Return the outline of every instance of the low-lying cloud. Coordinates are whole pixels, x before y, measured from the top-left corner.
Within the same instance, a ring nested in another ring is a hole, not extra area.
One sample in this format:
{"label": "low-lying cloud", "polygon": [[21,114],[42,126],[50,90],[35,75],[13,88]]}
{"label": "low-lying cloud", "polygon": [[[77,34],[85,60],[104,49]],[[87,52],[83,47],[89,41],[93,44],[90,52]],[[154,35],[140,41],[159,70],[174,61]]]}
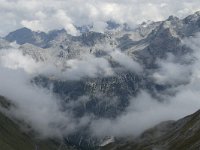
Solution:
{"label": "low-lying cloud", "polygon": [[171,85],[168,89],[165,94],[157,93],[157,95],[163,100],[158,100],[146,91],[142,90],[138,96],[130,98],[130,105],[123,114],[112,120],[108,119],[99,119],[95,121],[91,124],[91,128],[94,134],[100,136],[106,136],[110,135],[115,136],[137,136],[147,129],[150,128],[163,121],[170,120],[175,120],[179,119],[196,111],[200,108],[199,92],[200,90],[200,80],[199,76],[200,70],[199,66],[200,60],[200,55],[199,50],[200,46],[199,41],[200,41],[199,34],[194,37],[182,40],[184,44],[193,49],[193,55],[189,54],[184,58],[186,62],[189,60],[194,60],[189,63],[185,63],[178,62],[171,53],[166,60],[158,60],[159,69],[155,71],[152,75],[153,78],[156,83],[162,85]]}
{"label": "low-lying cloud", "polygon": [[[44,68],[42,69],[39,63],[34,61],[32,63],[32,58],[24,56],[16,50],[1,51],[0,76],[0,94],[11,100],[18,108],[11,108],[11,113],[16,117],[23,120],[28,124],[32,125],[34,129],[46,137],[53,136],[61,137],[75,132],[83,127],[88,126],[93,136],[125,136],[130,135],[137,136],[145,130],[153,126],[162,121],[178,119],[196,111],[200,106],[199,95],[200,85],[200,70],[199,66],[200,60],[199,46],[200,41],[199,34],[198,36],[183,40],[183,44],[184,44],[193,49],[193,54],[188,57],[195,61],[187,64],[179,62],[171,55],[165,60],[158,60],[157,63],[160,68],[153,73],[151,77],[154,79],[155,83],[162,85],[171,85],[168,89],[168,94],[157,93],[162,100],[159,101],[145,90],[141,90],[137,97],[130,97],[130,104],[123,113],[114,119],[98,118],[94,119],[92,113],[80,118],[76,118],[70,110],[63,110],[63,106],[61,100],[52,93],[51,91],[40,88],[35,85],[30,83],[30,81],[35,75],[46,72]],[[92,55],[86,55],[81,58],[68,60],[65,65],[69,67],[65,71],[64,69],[66,79],[79,79],[85,77],[94,77],[100,74],[112,74],[112,69],[108,61],[104,58],[98,58]],[[139,71],[140,69],[139,65],[125,55],[118,51],[114,52],[116,53],[110,55],[114,57],[122,67]],[[49,74],[57,72],[57,78],[63,78],[55,67],[47,69],[49,70]],[[85,103],[88,99],[87,94],[76,102]],[[68,106],[72,107],[79,104],[70,102]],[[118,59],[122,58],[128,59],[126,61]],[[128,66],[129,63],[133,65]]]}
{"label": "low-lying cloud", "polygon": [[[178,62],[176,62],[176,57],[171,54],[169,54],[166,60],[158,60],[157,63],[159,67],[159,69],[154,73],[153,73],[152,77],[155,81],[157,84],[161,85],[182,84],[189,81],[192,70],[191,71],[193,64],[189,64]],[[189,59],[188,57],[187,59]],[[190,59],[192,59],[191,57]],[[187,61],[186,59],[185,61]]]}
{"label": "low-lying cloud", "polygon": [[130,57],[124,53],[123,54],[120,50],[116,50],[112,52],[110,53],[112,54],[110,54],[114,60],[114,61],[118,63],[124,68],[130,71],[137,73],[141,73],[143,71],[143,67],[136,61],[135,61]]}
{"label": "low-lying cloud", "polygon": [[77,58],[66,60],[60,60],[57,56],[53,56],[48,59],[49,60],[43,61],[37,61],[33,59],[31,55],[24,55],[21,50],[12,48],[10,49],[5,49],[0,51],[0,61],[1,65],[7,68],[14,69],[14,70],[18,69],[22,69],[29,74],[33,76],[42,75],[49,77],[54,77],[55,79],[68,80],[80,80],[80,79],[85,77],[89,77],[93,78],[101,76],[109,76],[114,75],[114,72],[108,61],[104,58],[98,57],[98,58],[91,54],[85,54],[80,57],[82,58]]}
{"label": "low-lying cloud", "polygon": [[16,70],[8,69],[9,68],[0,67],[0,94],[4,96],[10,100],[16,107],[11,108],[10,113],[12,116],[23,121],[28,125],[29,125],[43,137],[58,137],[62,138],[62,136],[67,135],[77,130],[84,125],[90,120],[86,117],[81,119],[77,121],[70,112],[66,110],[62,112],[61,102],[58,98],[54,96],[51,92],[33,85],[30,82],[30,77],[27,73],[20,69]]}

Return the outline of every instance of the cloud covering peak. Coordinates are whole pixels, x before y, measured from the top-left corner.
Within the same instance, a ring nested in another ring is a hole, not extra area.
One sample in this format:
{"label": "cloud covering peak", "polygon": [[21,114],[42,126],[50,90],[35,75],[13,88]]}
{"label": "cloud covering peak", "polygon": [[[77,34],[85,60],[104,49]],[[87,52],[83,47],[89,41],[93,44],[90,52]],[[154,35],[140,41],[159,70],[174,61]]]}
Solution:
{"label": "cloud covering peak", "polygon": [[93,24],[94,30],[102,32],[106,26],[106,21],[111,20],[121,23],[127,23],[133,26],[137,24],[147,20],[151,20],[155,21],[162,20],[173,14],[180,17],[183,17],[196,11],[200,10],[200,2],[195,0],[185,1],[187,0],[180,0],[175,2],[171,0],[139,0],[122,0],[124,1],[116,0],[100,0],[102,1],[94,0],[28,0],[30,1],[23,0],[0,0],[0,18],[1,22],[0,27],[0,35],[4,35],[13,30],[24,26],[34,30],[48,31],[54,29],[61,28],[65,28],[70,34],[75,35],[79,34],[75,26],[80,26],[89,24]]}

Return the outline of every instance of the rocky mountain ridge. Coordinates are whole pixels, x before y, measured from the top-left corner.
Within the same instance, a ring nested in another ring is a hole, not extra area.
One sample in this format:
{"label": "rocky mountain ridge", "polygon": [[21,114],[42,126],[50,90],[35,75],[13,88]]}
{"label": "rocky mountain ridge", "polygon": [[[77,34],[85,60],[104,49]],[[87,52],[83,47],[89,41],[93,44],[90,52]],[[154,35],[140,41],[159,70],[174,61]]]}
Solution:
{"label": "rocky mountain ridge", "polygon": [[[71,102],[76,104],[74,108],[66,104],[66,108],[72,111],[77,118],[81,117],[87,114],[92,114],[96,118],[115,118],[124,112],[129,105],[130,101],[130,97],[135,97],[142,90],[148,91],[157,100],[162,101],[157,93],[163,93],[172,85],[162,85],[155,83],[151,76],[154,71],[159,68],[158,64],[156,63],[158,59],[165,60],[170,52],[175,57],[177,62],[181,64],[185,55],[193,52],[193,50],[182,43],[183,39],[193,36],[199,32],[200,32],[200,13],[198,12],[183,19],[171,16],[165,21],[144,23],[133,29],[126,29],[117,27],[113,30],[109,30],[104,33],[100,33],[88,30],[87,30],[78,36],[69,35],[66,30],[56,30],[48,33],[31,31],[30,29],[24,28],[12,32],[0,41],[0,48],[3,49],[9,47],[9,42],[16,42],[19,46],[18,50],[26,56],[29,56],[38,63],[50,64],[58,68],[61,74],[71,68],[67,64],[68,61],[74,61],[85,60],[84,55],[102,59],[109,63],[113,72],[111,75],[104,75],[104,70],[96,73],[95,76],[84,76],[79,79],[63,80],[52,76],[48,76],[41,74],[34,77],[31,82],[47,89],[53,85],[52,91],[61,99],[63,103],[67,104]],[[125,67],[120,59],[122,57],[115,57],[116,53],[117,52],[124,55],[125,59],[130,58],[133,62],[138,64],[142,68],[142,72],[138,74],[138,72]],[[78,130],[74,137],[72,134],[71,142],[78,143],[83,142],[79,145],[90,145],[90,136],[86,141],[82,140],[82,136],[89,136],[87,132],[82,135]],[[171,127],[171,123],[166,125]],[[86,97],[86,99],[81,99]],[[80,104],[80,99],[82,100]]]}

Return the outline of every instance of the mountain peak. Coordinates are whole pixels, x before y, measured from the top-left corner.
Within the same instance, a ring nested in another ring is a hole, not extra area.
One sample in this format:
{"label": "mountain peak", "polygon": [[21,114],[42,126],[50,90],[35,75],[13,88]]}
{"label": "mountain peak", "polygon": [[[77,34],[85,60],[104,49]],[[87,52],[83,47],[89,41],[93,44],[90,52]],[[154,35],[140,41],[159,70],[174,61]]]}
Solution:
{"label": "mountain peak", "polygon": [[172,15],[168,17],[167,21],[178,21],[180,19],[177,17]]}
{"label": "mountain peak", "polygon": [[6,40],[10,42],[14,42],[15,41],[19,44],[29,43],[29,42],[33,41],[33,32],[29,29],[25,27],[18,29],[17,30],[10,33],[5,37]]}
{"label": "mountain peak", "polygon": [[194,22],[200,19],[200,11],[197,11],[197,12],[193,14],[188,16],[184,19],[183,19],[185,23],[189,23]]}

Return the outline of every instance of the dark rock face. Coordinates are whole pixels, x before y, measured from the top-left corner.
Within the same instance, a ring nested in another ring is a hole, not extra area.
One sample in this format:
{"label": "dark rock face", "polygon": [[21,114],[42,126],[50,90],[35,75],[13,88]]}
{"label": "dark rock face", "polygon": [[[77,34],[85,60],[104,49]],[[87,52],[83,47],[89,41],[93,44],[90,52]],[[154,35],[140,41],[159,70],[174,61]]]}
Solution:
{"label": "dark rock face", "polygon": [[107,21],[107,29],[110,30],[116,29],[120,27],[120,24],[119,24],[115,22],[110,20],[111,21]]}
{"label": "dark rock face", "polygon": [[43,77],[39,77],[35,78],[36,84],[42,84],[43,87],[49,87],[51,83],[54,85],[53,90],[54,92],[67,102],[71,100],[77,101],[83,96],[88,96],[88,101],[86,101],[84,105],[80,105],[75,108],[77,116],[83,115],[86,113],[92,113],[98,117],[115,117],[127,107],[129,103],[129,96],[136,95],[139,89],[143,88],[142,77],[140,77],[131,73],[123,73],[114,77],[86,79],[78,81],[64,81],[66,82],[61,81],[49,80]]}

